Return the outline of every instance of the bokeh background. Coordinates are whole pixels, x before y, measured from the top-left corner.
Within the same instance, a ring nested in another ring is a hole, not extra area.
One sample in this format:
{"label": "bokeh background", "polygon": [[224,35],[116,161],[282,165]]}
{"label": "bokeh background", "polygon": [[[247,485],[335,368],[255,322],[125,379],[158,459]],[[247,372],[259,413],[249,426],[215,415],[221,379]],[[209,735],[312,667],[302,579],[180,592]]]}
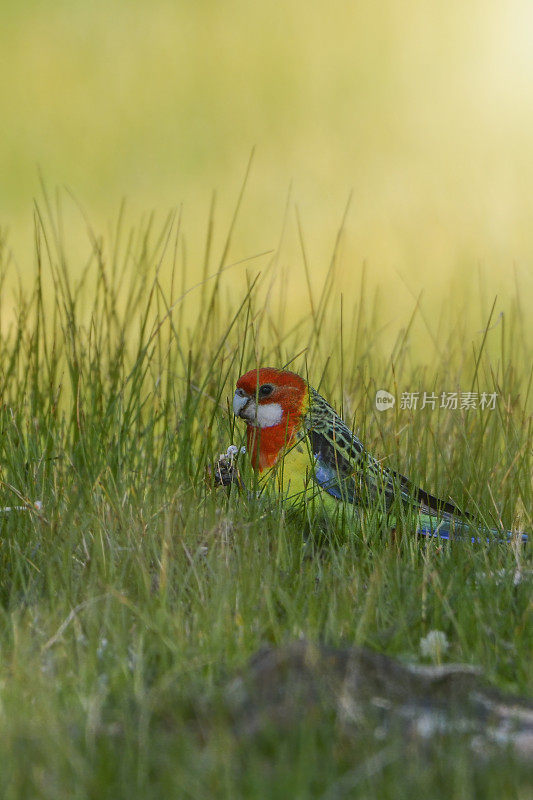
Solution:
{"label": "bokeh background", "polygon": [[[421,1],[286,0],[261,3],[248,0],[150,0],[2,0],[0,34],[1,147],[0,152],[0,225],[7,231],[16,272],[24,278],[33,271],[33,199],[41,197],[40,174],[48,188],[69,186],[97,231],[109,230],[125,197],[132,222],[153,210],[162,218],[172,208],[181,208],[192,279],[203,258],[210,205],[216,190],[214,247],[222,248],[252,148],[255,152],[229,260],[276,248],[295,304],[301,302],[302,256],[297,221],[299,215],[312,281],[319,287],[328,267],[337,233],[349,198],[336,291],[357,292],[364,263],[368,285],[379,287],[387,315],[398,326],[407,319],[421,291],[427,319],[443,312],[443,298],[472,302],[472,332],[481,328],[493,297],[498,294],[497,311],[510,309],[516,293],[526,308],[533,303],[533,6],[529,0]],[[73,252],[88,245],[79,214],[65,210]],[[85,262],[81,255],[68,263],[73,272]],[[230,279],[240,283],[243,274],[236,270]]]}

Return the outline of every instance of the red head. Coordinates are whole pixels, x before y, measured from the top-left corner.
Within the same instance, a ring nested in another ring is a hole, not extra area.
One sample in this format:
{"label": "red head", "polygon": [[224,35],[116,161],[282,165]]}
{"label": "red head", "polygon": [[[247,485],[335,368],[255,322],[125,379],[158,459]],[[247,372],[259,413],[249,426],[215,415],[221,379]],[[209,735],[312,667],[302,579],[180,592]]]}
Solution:
{"label": "red head", "polygon": [[235,414],[246,420],[248,427],[248,445],[254,469],[261,471],[266,468],[273,466],[283,448],[292,441],[300,422],[301,416],[307,409],[308,397],[307,384],[301,377],[292,372],[270,368],[262,368],[249,371],[238,379],[233,400],[233,409]]}

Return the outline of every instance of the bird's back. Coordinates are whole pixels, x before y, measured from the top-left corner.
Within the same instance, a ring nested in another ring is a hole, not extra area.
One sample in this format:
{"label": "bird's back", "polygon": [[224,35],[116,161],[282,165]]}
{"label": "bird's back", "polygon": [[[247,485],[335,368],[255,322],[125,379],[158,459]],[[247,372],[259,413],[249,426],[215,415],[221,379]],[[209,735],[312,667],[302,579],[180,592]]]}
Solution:
{"label": "bird's back", "polygon": [[359,439],[321,395],[311,388],[309,407],[305,419],[305,425],[315,463],[314,476],[318,484],[334,497],[353,503],[366,505],[380,501],[387,510],[397,497],[405,503],[429,513],[437,513],[442,516],[461,515],[461,511],[452,504],[437,498],[411,483],[407,478],[382,464],[367,450]]}

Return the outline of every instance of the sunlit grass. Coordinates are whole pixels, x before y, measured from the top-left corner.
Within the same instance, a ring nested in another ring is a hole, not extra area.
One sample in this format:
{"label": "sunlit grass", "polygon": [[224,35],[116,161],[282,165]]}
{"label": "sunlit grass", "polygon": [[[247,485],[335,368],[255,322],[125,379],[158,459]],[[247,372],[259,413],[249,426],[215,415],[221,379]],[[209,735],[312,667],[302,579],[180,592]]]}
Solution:
{"label": "sunlit grass", "polygon": [[[524,0],[505,3],[433,4],[336,0],[309,5],[302,0],[286,0],[272,13],[270,6],[238,0],[179,3],[157,0],[149,4],[122,0],[107,2],[8,0],[2,4],[0,95],[4,111],[0,160],[0,226],[9,229],[13,256],[24,281],[33,271],[32,199],[39,194],[39,172],[52,184],[71,186],[99,230],[104,230],[125,196],[136,220],[147,207],[163,215],[168,208],[182,206],[190,265],[202,262],[211,195],[217,189],[213,243],[221,247],[250,150],[257,148],[245,204],[228,260],[277,247],[283,223],[287,193],[291,191],[280,262],[288,273],[290,304],[299,306],[299,239],[293,207],[297,205],[308,248],[311,282],[319,292],[338,225],[350,192],[353,196],[343,239],[342,283],[347,300],[358,292],[360,264],[366,262],[369,293],[380,287],[382,302],[396,330],[422,290],[432,325],[447,298],[456,306],[465,292],[474,308],[465,305],[464,313],[480,330],[484,323],[475,300],[479,285],[506,305],[516,293],[516,279],[526,308],[533,303],[531,202],[533,181],[530,132],[533,122],[533,62],[528,34],[532,11]],[[71,241],[70,272],[80,278],[85,258],[85,232],[77,217],[70,215],[66,233]],[[451,296],[451,272],[458,276]]]}
{"label": "sunlit grass", "polygon": [[[259,362],[299,369],[345,414],[374,453],[441,496],[451,496],[490,519],[531,532],[531,351],[518,298],[505,315],[471,295],[441,297],[447,314],[437,321],[425,319],[423,302],[399,323],[388,321],[378,298],[361,291],[350,301],[341,298],[332,278],[305,299],[308,311],[294,316],[283,286],[283,269],[274,261],[262,272],[253,259],[231,268],[228,256],[232,232],[227,230],[221,247],[206,245],[205,270],[192,280],[179,216],[130,231],[119,221],[111,238],[89,232],[90,259],[81,278],[71,277],[66,231],[54,202],[46,196],[35,214],[35,272],[12,301],[2,294],[0,358],[1,506],[43,501],[42,511],[13,512],[0,517],[0,788],[5,798],[273,796],[315,796],[360,769],[352,796],[449,796],[452,783],[458,794],[494,797],[525,790],[524,770],[505,754],[489,763],[475,762],[464,751],[442,751],[437,763],[393,757],[384,770],[366,770],[378,746],[369,739],[354,752],[331,723],[279,737],[269,750],[253,741],[238,740],[219,706],[224,682],[262,645],[303,637],[332,644],[360,643],[409,660],[419,660],[419,642],[431,629],[444,631],[451,645],[445,659],[479,665],[498,687],[524,693],[531,691],[529,603],[531,588],[525,553],[503,543],[425,547],[408,535],[394,544],[377,523],[364,533],[341,516],[320,529],[269,504],[212,487],[207,469],[230,442],[243,441],[227,405],[238,374]],[[380,386],[394,391],[496,391],[495,411],[375,411],[374,396]],[[429,333],[437,355],[425,368],[413,351],[413,331],[418,324]],[[478,305],[481,335],[468,339],[464,308]]]}

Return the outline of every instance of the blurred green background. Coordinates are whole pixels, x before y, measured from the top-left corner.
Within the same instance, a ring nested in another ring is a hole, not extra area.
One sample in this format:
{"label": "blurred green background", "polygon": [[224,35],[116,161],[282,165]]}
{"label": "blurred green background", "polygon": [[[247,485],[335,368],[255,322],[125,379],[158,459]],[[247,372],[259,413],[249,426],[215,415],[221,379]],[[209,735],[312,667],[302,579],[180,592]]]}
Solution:
{"label": "blurred green background", "polygon": [[[192,269],[203,254],[212,192],[216,189],[215,244],[224,240],[252,147],[255,154],[230,257],[236,258],[278,247],[286,214],[285,234],[278,258],[291,275],[290,289],[297,289],[304,276],[294,208],[298,208],[313,282],[321,283],[349,195],[352,199],[345,227],[338,287],[355,292],[365,262],[368,281],[381,287],[390,314],[406,315],[423,288],[429,313],[438,308],[440,295],[469,295],[481,284],[488,303],[497,292],[501,309],[518,287],[523,303],[533,302],[533,46],[533,4],[527,0],[447,2],[353,0],[254,2],[247,0],[198,0],[194,2],[123,0],[2,0],[0,34],[0,85],[2,146],[0,150],[0,225],[8,230],[15,265],[23,276],[33,269],[32,199],[40,194],[39,171],[49,188],[68,185],[98,231],[112,224],[125,197],[133,220],[154,209],[162,217],[172,207],[182,207]],[[79,221],[69,221],[73,249],[86,243]],[[483,314],[476,311],[473,329],[479,328]]]}

